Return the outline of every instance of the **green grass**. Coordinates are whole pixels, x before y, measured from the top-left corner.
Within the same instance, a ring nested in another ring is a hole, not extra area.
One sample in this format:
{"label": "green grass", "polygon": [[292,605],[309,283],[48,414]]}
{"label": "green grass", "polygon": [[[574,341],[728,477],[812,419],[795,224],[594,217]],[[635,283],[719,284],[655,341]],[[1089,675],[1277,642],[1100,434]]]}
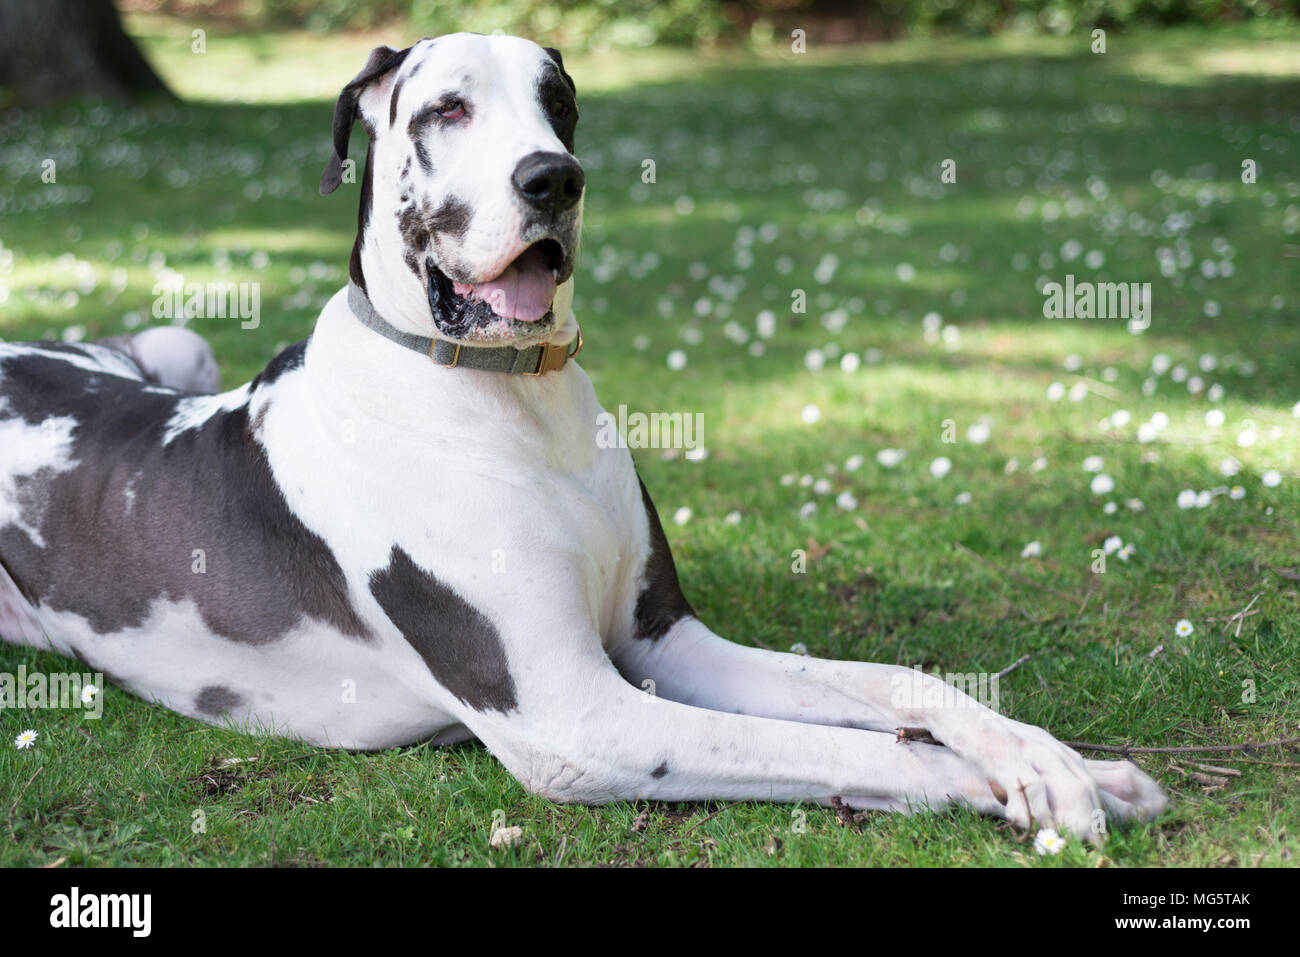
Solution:
{"label": "green grass", "polygon": [[[1300,281],[1300,29],[1262,25],[1219,32],[1112,34],[1106,56],[1089,54],[1086,37],[912,43],[781,56],[640,54],[572,61],[583,107],[578,140],[590,187],[578,306],[588,345],[582,360],[607,408],[703,412],[708,458],[695,462],[638,451],[638,465],[666,520],[685,505],[693,517],[668,529],[688,595],[705,620],[727,636],[783,651],[802,641],[812,654],[992,673],[1031,653],[1001,684],[1001,710],[1070,740],[1145,745],[1233,744],[1300,734],[1300,585],[1276,572],[1300,566]],[[239,864],[1095,865],[1281,864],[1292,859],[1300,818],[1295,749],[1255,755],[1290,767],[1206,758],[1241,770],[1222,790],[1207,790],[1163,757],[1140,758],[1176,802],[1160,822],[1040,861],[1021,835],[975,815],[865,816],[855,834],[822,809],[748,805],[651,806],[644,827],[632,826],[645,807],[563,808],[528,795],[481,746],[343,754],[199,725],[109,688],[100,722],[69,712],[0,712],[0,865]],[[285,343],[305,337],[320,306],[342,284],[355,221],[355,191],[319,198],[314,187],[327,154],[330,96],[356,69],[373,38],[208,34],[208,54],[189,53],[191,23],[135,20],[153,56],[190,102],[174,107],[49,109],[0,125],[0,336],[109,335],[149,315],[155,271],[165,264],[191,280],[261,281],[263,325],[247,332],[234,320],[199,320],[231,384],[251,376]],[[1132,336],[1118,320],[1045,320],[1035,280],[1088,279],[1152,282],[1152,328]],[[2,646],[0,669],[69,670],[64,659]],[[880,355],[854,372],[807,368],[809,350]],[[1177,493],[1235,484],[1246,496],[1182,510]],[[495,811],[525,832],[515,851],[488,850]],[[1137,550],[1094,575],[1092,551],[1115,534]],[[1204,380],[1200,394],[1150,367],[1159,353]],[[1093,495],[1082,462],[1100,455],[1115,492]],[[753,357],[757,314],[773,311],[777,331]],[[932,312],[958,339],[927,341],[923,317]],[[1137,427],[1161,412],[1169,423],[1152,441],[1138,442]],[[1051,382],[1085,387],[1079,400],[1046,398]],[[18,752],[10,742],[27,726],[41,733],[36,748]],[[939,184],[940,162],[957,159],[958,184]],[[40,183],[40,160],[57,160],[57,185]],[[876,463],[881,448],[907,450],[893,469]],[[794,549],[814,555],[804,575],[791,574]],[[1241,183],[1242,158],[1258,161],[1259,182]],[[794,288],[808,291],[807,314],[790,312]],[[967,441],[967,428],[985,418],[988,442]],[[657,183],[640,183],[644,158],[656,159]],[[839,258],[833,275],[813,275],[828,253]],[[935,480],[928,464],[949,457],[951,473]],[[1184,257],[1162,275],[1160,248]],[[675,348],[689,357],[681,372],[665,362]],[[1218,468],[1231,455],[1242,467],[1230,480]],[[1027,542],[1042,542],[1042,557],[1020,558]],[[1099,428],[1118,409],[1129,423]],[[1236,444],[1250,422],[1256,443]]]}

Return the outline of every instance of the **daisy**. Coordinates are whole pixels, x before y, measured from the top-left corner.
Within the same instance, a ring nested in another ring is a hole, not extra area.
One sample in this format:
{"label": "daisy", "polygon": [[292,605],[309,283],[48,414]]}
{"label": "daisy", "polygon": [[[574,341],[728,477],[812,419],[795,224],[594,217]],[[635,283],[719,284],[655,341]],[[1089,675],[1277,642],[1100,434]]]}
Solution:
{"label": "daisy", "polygon": [[1243,499],[1247,493],[1241,485],[1235,485],[1230,489],[1229,494],[1230,499],[1237,501]]}
{"label": "daisy", "polygon": [[1264,486],[1270,488],[1277,487],[1281,482],[1281,476],[1278,470],[1268,470],[1262,474],[1261,481]]}
{"label": "daisy", "polygon": [[1083,463],[1083,470],[1093,473],[1100,472],[1104,466],[1104,459],[1100,456],[1094,455],[1086,458]]}
{"label": "daisy", "polygon": [[80,695],[80,699],[83,704],[91,704],[98,693],[99,689],[93,684],[88,684],[82,687]]}
{"label": "daisy", "polygon": [[19,734],[15,739],[14,743],[17,749],[22,750],[31,748],[34,744],[39,734],[33,729],[28,729]]}
{"label": "daisy", "polygon": [[1106,554],[1112,554],[1118,551],[1122,548],[1124,543],[1119,536],[1110,536],[1104,542],[1103,547]]}
{"label": "daisy", "polygon": [[1195,490],[1185,489],[1178,494],[1176,502],[1177,506],[1181,509],[1189,509],[1196,506],[1197,496]]}
{"label": "daisy", "polygon": [[1042,547],[1040,542],[1036,540],[1030,542],[1022,549],[1021,558],[1035,557],[1041,555],[1042,551]]}
{"label": "daisy", "polygon": [[1038,832],[1035,838],[1034,845],[1035,852],[1040,855],[1058,855],[1063,849],[1066,842],[1054,828],[1044,828]]}
{"label": "daisy", "polygon": [[929,466],[929,470],[932,476],[937,479],[942,478],[950,472],[952,467],[951,461],[946,457],[941,456],[934,459]]}
{"label": "daisy", "polygon": [[1175,626],[1175,634],[1179,637],[1190,637],[1194,632],[1194,627],[1190,621],[1186,619],[1180,619]]}
{"label": "daisy", "polygon": [[1090,484],[1091,491],[1096,495],[1102,495],[1110,493],[1114,488],[1114,482],[1113,478],[1106,474],[1102,473],[1094,476]]}
{"label": "daisy", "polygon": [[836,504],[840,509],[848,511],[856,509],[858,501],[851,492],[845,491],[839,494],[836,499]]}
{"label": "daisy", "polygon": [[673,518],[673,522],[679,526],[683,526],[689,522],[693,514],[692,508],[684,506],[675,511]]}

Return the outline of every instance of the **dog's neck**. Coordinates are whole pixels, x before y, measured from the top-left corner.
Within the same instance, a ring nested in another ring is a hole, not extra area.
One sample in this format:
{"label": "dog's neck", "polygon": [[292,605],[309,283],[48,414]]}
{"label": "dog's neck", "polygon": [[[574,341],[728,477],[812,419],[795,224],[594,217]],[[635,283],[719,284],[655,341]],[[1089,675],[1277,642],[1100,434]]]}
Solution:
{"label": "dog's neck", "polygon": [[[311,403],[327,431],[332,431],[331,423],[361,430],[376,426],[399,431],[414,440],[423,437],[442,441],[458,436],[471,452],[474,446],[502,440],[527,445],[544,436],[553,448],[567,448],[566,455],[584,456],[583,447],[592,443],[599,409],[587,375],[572,360],[558,372],[540,376],[511,375],[465,368],[446,369],[427,357],[395,343],[366,327],[351,311],[346,287],[327,303],[318,320],[304,360],[305,381]],[[537,455],[550,458],[546,444],[538,444]]]}

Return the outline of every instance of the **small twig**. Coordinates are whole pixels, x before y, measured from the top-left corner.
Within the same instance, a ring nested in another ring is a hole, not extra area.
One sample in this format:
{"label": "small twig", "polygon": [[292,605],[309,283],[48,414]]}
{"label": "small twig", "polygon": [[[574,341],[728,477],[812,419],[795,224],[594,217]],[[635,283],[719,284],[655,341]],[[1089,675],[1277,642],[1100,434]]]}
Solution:
{"label": "small twig", "polygon": [[1251,752],[1262,749],[1300,744],[1300,736],[1259,743],[1247,743],[1235,745],[1182,746],[1178,747],[1140,747],[1091,744],[1093,743],[1067,741],[1062,743],[1077,750],[1088,750],[1126,755],[1135,754],[1173,754]]}
{"label": "small twig", "polygon": [[1026,662],[1031,659],[1032,654],[1025,654],[1014,662],[998,672],[995,676],[998,679],[1003,678],[1019,668]]}
{"label": "small twig", "polygon": [[1188,764],[1192,767],[1208,773],[1220,776],[1238,777],[1241,776],[1241,771],[1233,768],[1228,768],[1189,761]]}

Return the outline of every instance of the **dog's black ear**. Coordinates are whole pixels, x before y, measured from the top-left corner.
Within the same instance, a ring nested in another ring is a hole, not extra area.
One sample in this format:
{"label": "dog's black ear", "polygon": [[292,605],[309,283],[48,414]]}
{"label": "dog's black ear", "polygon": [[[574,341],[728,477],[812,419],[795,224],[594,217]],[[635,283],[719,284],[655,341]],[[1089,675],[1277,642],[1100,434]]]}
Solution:
{"label": "dog's black ear", "polygon": [[410,47],[399,51],[387,46],[379,46],[372,50],[364,67],[341,91],[335,107],[332,136],[334,152],[322,174],[319,189],[321,195],[326,195],[334,191],[342,181],[343,165],[347,157],[351,129],[357,117],[357,106],[360,95],[369,84],[400,65],[410,52]]}
{"label": "dog's black ear", "polygon": [[563,80],[576,95],[576,87],[572,79],[565,69],[563,64],[562,55],[558,49],[548,47],[543,49],[556,64]]}

